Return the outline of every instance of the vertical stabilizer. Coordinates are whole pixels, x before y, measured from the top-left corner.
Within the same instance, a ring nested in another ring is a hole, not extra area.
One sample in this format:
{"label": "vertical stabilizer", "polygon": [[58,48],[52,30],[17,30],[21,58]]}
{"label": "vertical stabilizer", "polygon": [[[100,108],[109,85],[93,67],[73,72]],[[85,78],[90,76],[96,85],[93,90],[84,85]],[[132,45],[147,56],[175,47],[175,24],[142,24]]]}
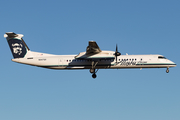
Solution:
{"label": "vertical stabilizer", "polygon": [[6,32],[8,33],[4,34],[5,39],[6,38],[9,45],[11,51],[14,58],[24,58],[26,55],[29,50],[30,52],[30,50],[22,38],[24,36],[21,34],[16,34],[12,32]]}

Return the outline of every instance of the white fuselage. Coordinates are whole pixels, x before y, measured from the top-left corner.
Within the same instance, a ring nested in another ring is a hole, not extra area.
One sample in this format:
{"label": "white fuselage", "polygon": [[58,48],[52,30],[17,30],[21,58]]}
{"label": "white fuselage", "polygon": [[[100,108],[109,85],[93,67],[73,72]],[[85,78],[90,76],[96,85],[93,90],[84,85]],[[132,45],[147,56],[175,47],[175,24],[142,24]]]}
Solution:
{"label": "white fuselage", "polygon": [[92,77],[95,78],[97,77],[96,72],[97,74],[98,69],[113,69],[134,68],[167,68],[166,72],[168,73],[169,71],[169,67],[175,67],[176,65],[175,63],[165,58],[164,56],[160,55],[123,55],[122,56],[120,52],[118,52],[118,48],[116,44],[116,50],[114,51],[102,51],[99,47],[95,41],[89,41],[89,43],[86,49],[86,52],[81,52],[77,55],[55,55],[49,54],[30,51],[29,47],[26,44],[22,38],[24,36],[21,34],[16,34],[12,32],[8,32],[3,36],[6,38],[13,56],[15,58],[12,61],[24,64],[35,66],[52,69],[89,69],[92,74]]}
{"label": "white fuselage", "polygon": [[[92,60],[97,62],[95,69],[105,69],[107,68],[112,69],[131,68],[164,68],[175,67],[176,65],[175,63],[165,58],[161,55],[122,55],[117,57],[117,63],[115,59],[92,59],[78,59],[74,58],[78,55],[54,55],[42,53],[34,52],[29,52],[28,55],[29,53],[28,57],[22,58],[12,59],[12,61],[25,64],[41,67],[53,69],[91,69],[92,67]],[[110,55],[111,55],[115,52],[111,51],[108,51]],[[29,57],[31,56],[31,53],[33,57]]]}

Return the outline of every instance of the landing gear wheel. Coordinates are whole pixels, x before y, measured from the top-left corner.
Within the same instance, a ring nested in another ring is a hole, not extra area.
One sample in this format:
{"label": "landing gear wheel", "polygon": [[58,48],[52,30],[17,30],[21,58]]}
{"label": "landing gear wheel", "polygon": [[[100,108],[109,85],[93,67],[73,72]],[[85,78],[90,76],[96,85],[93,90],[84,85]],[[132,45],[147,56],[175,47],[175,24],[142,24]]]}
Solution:
{"label": "landing gear wheel", "polygon": [[166,73],[169,73],[169,68],[167,68]]}
{"label": "landing gear wheel", "polygon": [[93,69],[90,69],[90,73],[95,73],[95,69],[91,68]]}
{"label": "landing gear wheel", "polygon": [[93,78],[96,78],[97,76],[94,72],[92,75]]}

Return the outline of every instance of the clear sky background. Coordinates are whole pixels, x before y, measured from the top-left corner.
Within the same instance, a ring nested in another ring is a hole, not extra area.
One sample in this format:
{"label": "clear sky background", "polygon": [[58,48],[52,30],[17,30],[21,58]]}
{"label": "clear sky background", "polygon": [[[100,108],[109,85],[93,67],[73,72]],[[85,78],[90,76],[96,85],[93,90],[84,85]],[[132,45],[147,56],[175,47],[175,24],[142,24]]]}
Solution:
{"label": "clear sky background", "polygon": [[[28,1],[22,0],[0,0],[0,31],[1,39],[0,50],[1,56],[0,79],[0,120],[180,120],[180,115],[180,45],[180,0],[43,0],[32,0]],[[110,50],[114,51],[117,43],[119,47],[119,51],[123,54],[159,54],[163,55],[177,64],[176,68],[170,68],[170,72],[167,74],[165,69],[124,69],[117,70],[110,69],[98,71],[96,80],[92,78],[88,70],[53,70],[25,65],[12,62],[11,59],[13,58],[6,40],[3,36],[5,32],[14,32],[18,34],[24,34],[24,40],[32,51],[56,54],[77,54],[86,50],[89,40],[95,40],[102,50]]]}

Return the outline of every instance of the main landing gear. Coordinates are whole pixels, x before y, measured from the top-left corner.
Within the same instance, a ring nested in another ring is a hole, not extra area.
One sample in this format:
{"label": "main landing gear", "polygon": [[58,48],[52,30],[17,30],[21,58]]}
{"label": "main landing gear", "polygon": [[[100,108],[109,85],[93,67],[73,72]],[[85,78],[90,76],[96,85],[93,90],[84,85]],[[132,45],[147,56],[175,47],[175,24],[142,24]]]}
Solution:
{"label": "main landing gear", "polygon": [[167,67],[166,73],[169,73],[169,68]]}
{"label": "main landing gear", "polygon": [[96,73],[98,70],[97,68],[97,70],[92,68],[91,70],[90,68],[90,73],[92,73],[92,78],[96,78],[97,77]]}
{"label": "main landing gear", "polygon": [[92,78],[96,78],[97,77],[96,73],[98,70],[99,69],[96,70],[95,68],[98,62],[99,61],[92,61],[92,68],[90,69],[90,73],[92,73]]}

